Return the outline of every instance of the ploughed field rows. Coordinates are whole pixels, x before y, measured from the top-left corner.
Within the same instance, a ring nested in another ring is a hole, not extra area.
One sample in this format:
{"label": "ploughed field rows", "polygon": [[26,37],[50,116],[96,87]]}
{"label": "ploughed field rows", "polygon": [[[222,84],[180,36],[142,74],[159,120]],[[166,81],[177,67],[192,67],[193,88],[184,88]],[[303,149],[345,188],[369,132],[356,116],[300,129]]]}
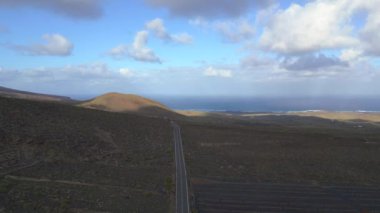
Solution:
{"label": "ploughed field rows", "polygon": [[194,184],[195,202],[195,206],[199,213],[256,212],[268,213],[287,212],[319,212],[345,213],[370,212],[380,212],[380,188],[352,187],[324,187],[309,185],[274,184],[254,183],[250,184],[230,183],[209,183],[205,184]]}

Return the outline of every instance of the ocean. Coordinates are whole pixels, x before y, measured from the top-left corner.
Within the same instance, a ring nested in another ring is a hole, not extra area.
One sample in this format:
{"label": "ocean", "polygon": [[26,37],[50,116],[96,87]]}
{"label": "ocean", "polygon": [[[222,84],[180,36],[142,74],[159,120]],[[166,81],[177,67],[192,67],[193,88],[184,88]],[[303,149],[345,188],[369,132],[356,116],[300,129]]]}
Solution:
{"label": "ocean", "polygon": [[299,97],[295,98],[281,97],[204,97],[177,97],[155,96],[149,97],[162,103],[173,109],[182,110],[213,111],[245,112],[278,112],[301,111],[315,110],[338,111],[351,111],[374,112],[380,112],[380,98],[376,97]]}

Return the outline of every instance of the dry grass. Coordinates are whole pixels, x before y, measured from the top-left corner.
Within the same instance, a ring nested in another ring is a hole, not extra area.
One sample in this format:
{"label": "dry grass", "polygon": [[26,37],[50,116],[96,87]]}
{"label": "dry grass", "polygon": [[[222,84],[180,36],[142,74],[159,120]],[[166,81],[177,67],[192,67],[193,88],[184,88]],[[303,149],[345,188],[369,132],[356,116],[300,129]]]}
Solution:
{"label": "dry grass", "polygon": [[308,112],[299,112],[277,113],[273,113],[245,114],[241,114],[242,117],[251,118],[258,118],[264,116],[296,116],[309,117],[313,117],[331,120],[346,121],[353,121],[374,122],[380,122],[380,113],[364,112],[340,112],[320,111],[312,111]]}
{"label": "dry grass", "polygon": [[302,116],[310,116],[322,118],[327,119],[339,120],[346,121],[355,120],[359,120],[371,122],[380,122],[380,113],[376,113],[348,112],[298,112],[294,113],[288,113],[291,114]]}
{"label": "dry grass", "polygon": [[176,110],[176,112],[185,116],[192,117],[203,117],[210,116],[210,113],[208,112],[197,111],[187,110]]}
{"label": "dry grass", "polygon": [[108,93],[101,96],[95,98],[91,100],[80,104],[80,106],[91,108],[100,109],[108,111],[117,112],[127,112],[129,111],[136,112],[144,108],[151,107],[156,107],[161,109],[170,110],[162,104],[146,98],[139,96],[128,94],[112,93]]}

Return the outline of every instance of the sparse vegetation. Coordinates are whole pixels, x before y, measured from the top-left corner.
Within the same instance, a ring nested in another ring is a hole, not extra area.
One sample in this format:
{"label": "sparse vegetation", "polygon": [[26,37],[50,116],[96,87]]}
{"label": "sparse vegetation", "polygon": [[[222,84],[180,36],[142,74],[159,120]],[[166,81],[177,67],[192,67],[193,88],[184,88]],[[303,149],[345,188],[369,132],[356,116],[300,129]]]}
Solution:
{"label": "sparse vegetation", "polygon": [[75,101],[68,97],[52,95],[43,94],[39,94],[30,92],[16,90],[3,87],[0,87],[0,96],[14,98],[25,99],[43,101],[48,101],[66,103],[74,103]]}
{"label": "sparse vegetation", "polygon": [[106,112],[81,108],[67,105],[5,98],[0,98],[0,174],[4,174],[0,182],[0,207],[4,208],[4,212],[29,212],[33,209],[38,212],[69,212],[90,211],[125,212],[167,212],[170,204],[170,196],[164,192],[166,178],[174,173],[173,158],[167,151],[172,145],[172,132],[169,122],[165,119],[144,117],[137,115]]}
{"label": "sparse vegetation", "polygon": [[194,195],[195,208],[201,212],[336,212],[379,212],[380,195],[380,159],[380,129],[378,124],[369,122],[341,122],[312,117],[303,117],[292,115],[274,115],[268,114],[252,117],[231,116],[223,120],[223,116],[205,117],[199,117],[190,121],[181,123],[188,172],[190,176]]}
{"label": "sparse vegetation", "polygon": [[[143,108],[152,103],[144,99],[134,100],[130,109],[138,109],[132,113],[111,113],[107,106],[109,100],[105,101],[106,105],[99,104],[89,106],[100,110],[86,109],[65,104],[39,102],[6,98],[0,98],[0,167],[0,211],[21,212],[77,212],[96,211],[119,212],[167,212],[172,208],[171,203],[175,185],[172,177],[174,170],[172,136],[172,131],[168,118],[176,119],[181,124],[187,168],[192,182],[197,185],[196,181],[226,181],[259,183],[263,182],[276,183],[298,183],[315,185],[380,186],[380,154],[380,130],[379,123],[350,119],[348,123],[326,118],[319,115],[315,117],[290,114],[282,115],[274,114],[251,115],[212,113],[192,114],[192,117],[185,117],[158,105],[153,108]],[[143,106],[140,110],[135,107]]]}
{"label": "sparse vegetation", "polygon": [[174,187],[173,188],[174,184],[173,181],[171,177],[166,177],[165,182],[164,186],[165,185],[166,192],[169,194],[172,192]]}
{"label": "sparse vegetation", "polygon": [[368,123],[359,129],[355,123],[335,122],[318,118],[290,116],[267,116],[246,120],[247,123],[226,122],[222,125],[215,124],[191,123],[183,122],[182,125],[186,160],[192,177],[212,178],[218,180],[260,182],[299,183],[352,185],[365,185],[380,186],[380,174],[378,169],[380,165],[380,127]]}
{"label": "sparse vegetation", "polygon": [[0,178],[0,193],[8,193],[11,188],[12,188],[12,185],[10,181],[6,179],[2,178],[1,180]]}
{"label": "sparse vegetation", "polygon": [[78,106],[93,109],[115,112],[127,112],[131,113],[147,115],[157,117],[180,118],[184,116],[178,114],[170,109],[164,105],[158,102],[139,96],[129,94],[109,93],[104,95],[97,97],[91,100],[80,103]]}

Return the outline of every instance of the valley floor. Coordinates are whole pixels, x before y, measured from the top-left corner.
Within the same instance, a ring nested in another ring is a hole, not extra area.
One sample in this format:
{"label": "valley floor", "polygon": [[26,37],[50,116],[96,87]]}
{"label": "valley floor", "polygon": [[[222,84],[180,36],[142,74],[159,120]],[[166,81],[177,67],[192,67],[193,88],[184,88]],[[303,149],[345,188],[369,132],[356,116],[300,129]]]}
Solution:
{"label": "valley floor", "polygon": [[[176,115],[172,117],[181,128],[181,134],[193,209],[202,212],[326,212],[330,209],[340,212],[379,212],[380,192],[380,126],[377,122],[358,120],[343,121],[296,115],[273,115],[249,116],[206,113],[188,117]],[[107,112],[80,108],[67,104],[30,101],[0,97],[0,212],[174,212],[175,177],[173,131],[168,116],[149,117],[136,114]]]}
{"label": "valley floor", "polygon": [[204,122],[204,117],[202,122],[182,122],[185,155],[191,179],[194,207],[199,212],[380,212],[380,135],[380,127],[375,123],[369,123],[341,122],[309,117],[287,116],[269,116],[246,119],[231,119],[227,122],[222,123],[216,120]]}

